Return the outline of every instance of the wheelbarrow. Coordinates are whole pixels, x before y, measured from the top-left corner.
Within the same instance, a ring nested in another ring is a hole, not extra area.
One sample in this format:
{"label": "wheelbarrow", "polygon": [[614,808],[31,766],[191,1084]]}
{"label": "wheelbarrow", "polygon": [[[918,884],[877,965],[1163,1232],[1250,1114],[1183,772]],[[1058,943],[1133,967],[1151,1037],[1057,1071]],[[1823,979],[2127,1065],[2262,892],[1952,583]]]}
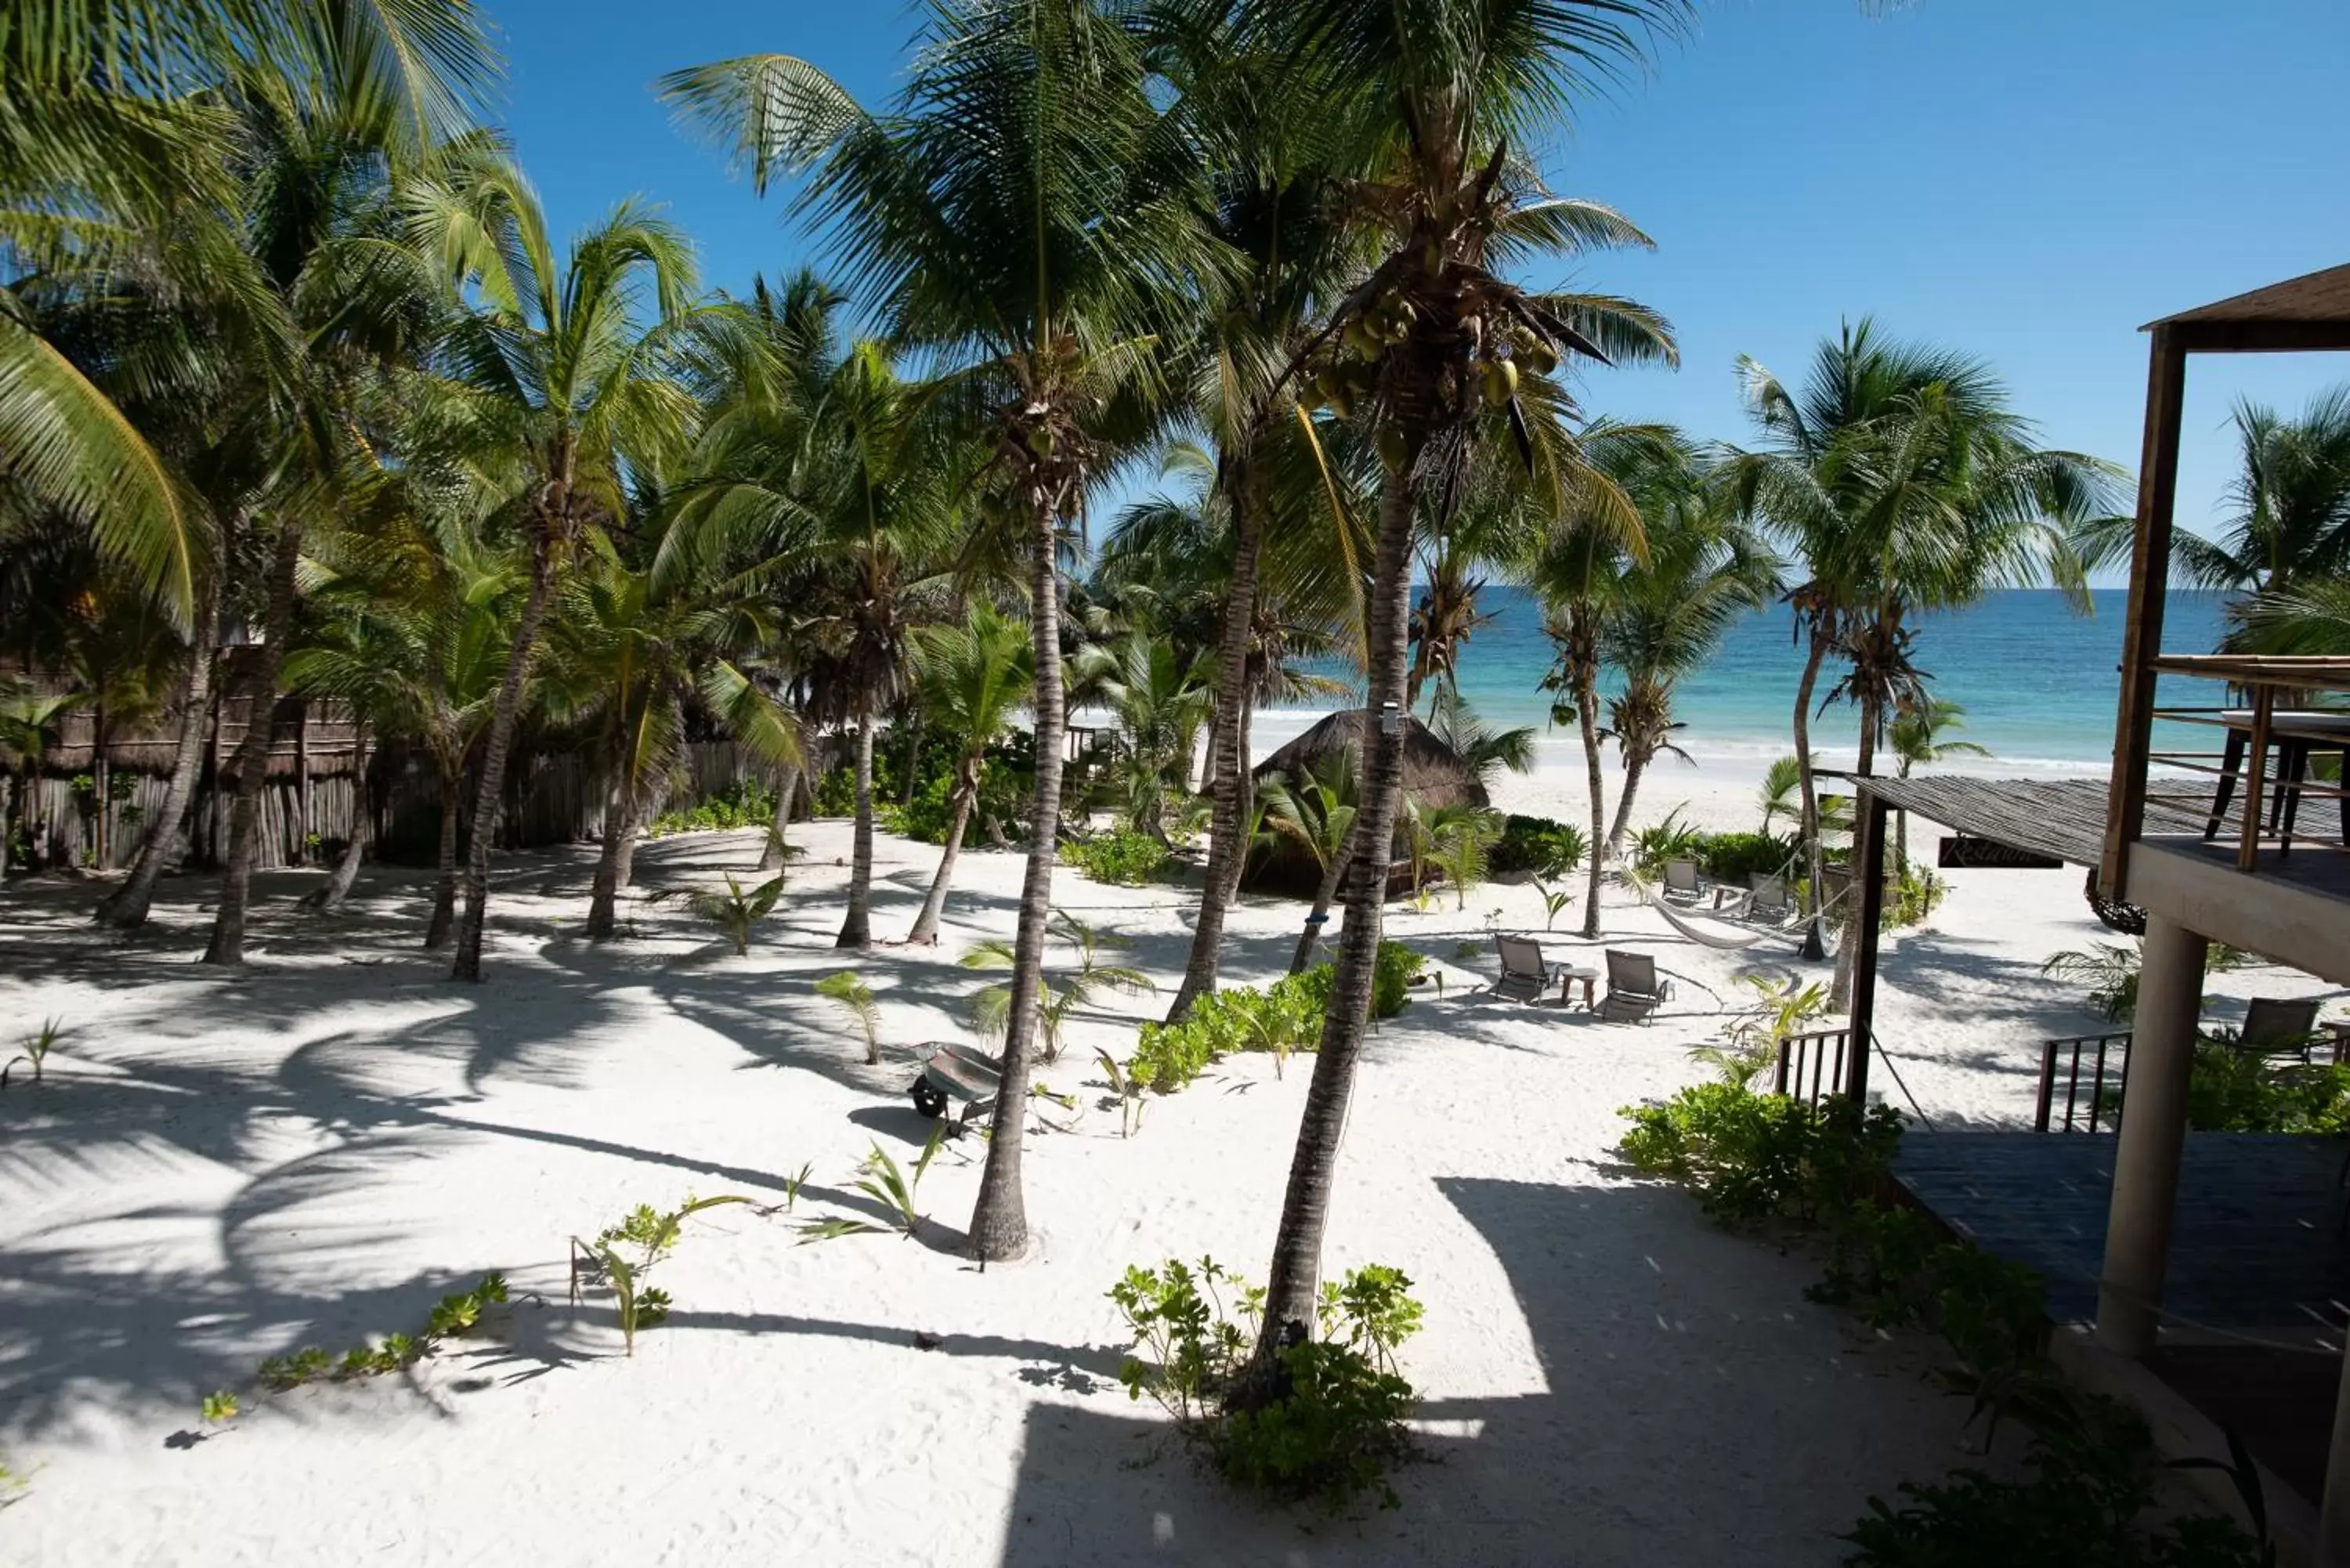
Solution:
{"label": "wheelbarrow", "polygon": [[914,1108],[927,1119],[944,1117],[951,1102],[963,1101],[963,1109],[951,1127],[958,1133],[993,1111],[1002,1073],[996,1058],[978,1048],[957,1044],[936,1044],[921,1048],[922,1071],[908,1088]]}

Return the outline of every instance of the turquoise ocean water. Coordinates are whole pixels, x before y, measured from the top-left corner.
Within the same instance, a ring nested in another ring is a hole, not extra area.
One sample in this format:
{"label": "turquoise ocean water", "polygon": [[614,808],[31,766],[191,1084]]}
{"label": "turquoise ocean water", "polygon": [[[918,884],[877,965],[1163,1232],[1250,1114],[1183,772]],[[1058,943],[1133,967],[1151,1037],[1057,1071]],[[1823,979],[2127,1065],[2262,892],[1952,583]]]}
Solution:
{"label": "turquoise ocean water", "polygon": [[[1970,762],[1968,769],[2020,773],[2103,771],[2112,752],[2126,591],[2095,591],[2091,614],[2077,615],[2054,590],[2002,591],[1965,610],[1930,616],[1920,622],[1912,655],[1938,693],[1966,707],[1964,737],[1992,751],[1995,763]],[[1699,763],[1753,772],[1791,749],[1792,708],[1803,661],[1788,609],[1776,606],[1748,615],[1731,631],[1712,662],[1679,686],[1676,711],[1686,726],[1676,739]],[[1549,727],[1551,695],[1539,687],[1555,657],[1535,605],[1523,589],[1497,586],[1481,596],[1481,607],[1493,618],[1477,630],[1460,661],[1461,688],[1482,716],[1502,725],[1533,725],[1544,734],[1544,753],[1574,743],[1572,731]],[[2222,635],[2224,595],[2177,591],[2167,608],[2164,647],[2172,651],[2209,651]],[[1814,721],[1814,746],[1832,760],[1853,747],[1857,712],[1839,703]],[[1309,711],[1264,714],[1257,740],[1275,744],[1312,721]],[[2165,683],[2164,702],[2211,703],[2218,690],[2203,682]],[[1831,664],[1823,691],[1837,678]]]}

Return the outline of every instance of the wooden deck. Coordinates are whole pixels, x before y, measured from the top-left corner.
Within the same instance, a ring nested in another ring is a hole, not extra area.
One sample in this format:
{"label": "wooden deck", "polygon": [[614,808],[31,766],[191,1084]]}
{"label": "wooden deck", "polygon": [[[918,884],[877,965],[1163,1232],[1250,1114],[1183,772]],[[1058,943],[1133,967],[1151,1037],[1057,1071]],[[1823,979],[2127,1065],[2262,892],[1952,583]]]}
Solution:
{"label": "wooden deck", "polygon": [[[2337,1231],[2337,1187],[2346,1151],[2342,1139],[2194,1132],[2186,1138],[2177,1222],[2164,1301],[2167,1330],[2191,1334],[2195,1325],[2229,1332],[2303,1333],[2341,1328],[2350,1310],[2350,1246]],[[2037,1270],[2047,1282],[2051,1314],[2061,1323],[2095,1318],[2116,1140],[2108,1136],[2016,1133],[1913,1133],[1904,1138],[1895,1176],[1910,1194],[1960,1235]]]}

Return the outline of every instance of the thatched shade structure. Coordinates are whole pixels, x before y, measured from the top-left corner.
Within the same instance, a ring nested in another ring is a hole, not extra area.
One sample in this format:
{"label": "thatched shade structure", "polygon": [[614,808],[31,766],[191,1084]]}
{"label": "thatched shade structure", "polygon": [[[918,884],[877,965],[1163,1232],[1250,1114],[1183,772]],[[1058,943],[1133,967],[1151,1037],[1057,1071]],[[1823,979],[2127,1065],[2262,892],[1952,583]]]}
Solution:
{"label": "thatched shade structure", "polygon": [[[1482,808],[1490,804],[1485,790],[1461,759],[1416,718],[1406,715],[1402,788],[1427,811],[1465,802]],[[1331,714],[1268,756],[1252,771],[1259,784],[1278,774],[1302,782],[1323,757],[1341,751],[1354,753],[1358,777],[1364,767],[1362,730],[1367,715],[1358,708]],[[1312,898],[1319,879],[1319,869],[1304,848],[1284,839],[1253,859],[1243,879],[1243,889]],[[1390,877],[1390,897],[1409,882]],[[1397,855],[1402,855],[1402,829],[1399,824]]]}

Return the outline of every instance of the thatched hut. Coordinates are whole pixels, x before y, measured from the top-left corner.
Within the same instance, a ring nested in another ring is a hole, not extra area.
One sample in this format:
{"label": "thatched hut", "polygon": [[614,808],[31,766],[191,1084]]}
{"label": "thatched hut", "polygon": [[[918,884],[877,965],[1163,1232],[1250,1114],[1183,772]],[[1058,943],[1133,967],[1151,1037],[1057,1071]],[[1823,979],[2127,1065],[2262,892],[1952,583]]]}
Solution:
{"label": "thatched hut", "polygon": [[[1403,784],[1405,794],[1429,811],[1463,802],[1482,807],[1490,804],[1482,785],[1459,757],[1416,718],[1405,716]],[[1359,775],[1363,766],[1362,732],[1367,715],[1358,708],[1331,714],[1272,753],[1252,771],[1259,784],[1276,775],[1302,781],[1322,757],[1342,751],[1353,753]],[[1243,889],[1312,898],[1319,879],[1319,868],[1304,847],[1283,838],[1253,858],[1243,881]],[[1390,876],[1389,897],[1409,885],[1409,877]],[[1393,857],[1399,860],[1406,855],[1400,823]]]}

